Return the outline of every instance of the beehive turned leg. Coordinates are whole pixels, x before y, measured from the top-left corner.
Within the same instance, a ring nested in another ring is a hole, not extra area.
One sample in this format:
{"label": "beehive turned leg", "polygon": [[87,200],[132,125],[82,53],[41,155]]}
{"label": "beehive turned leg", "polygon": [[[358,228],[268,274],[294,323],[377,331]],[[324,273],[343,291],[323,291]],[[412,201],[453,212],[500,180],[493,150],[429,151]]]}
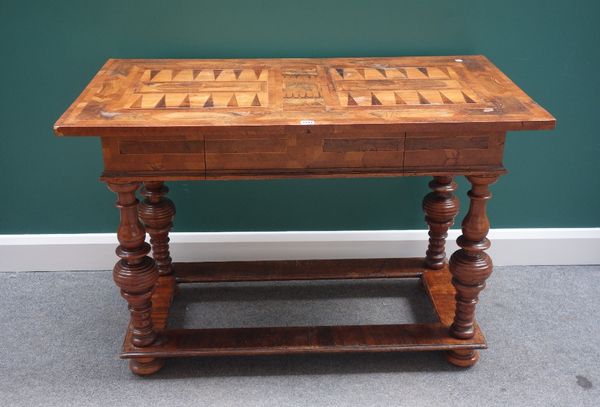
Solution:
{"label": "beehive turned leg", "polygon": [[169,250],[169,233],[173,225],[173,221],[175,214],[175,206],[171,200],[165,197],[169,190],[162,181],[145,182],[140,194],[145,197],[138,207],[139,216],[147,231],[150,236],[150,242],[152,249],[152,254],[159,271],[159,275],[164,276],[172,274],[172,261]]}
{"label": "beehive turned leg", "polygon": [[[145,230],[138,218],[138,202],[135,193],[139,185],[138,183],[108,183],[109,189],[117,194],[118,199],[116,205],[120,212],[120,222],[117,235],[119,243],[116,252],[120,259],[116,264],[113,271],[113,277],[116,284],[120,289],[123,297],[127,301],[130,314],[131,343],[138,347],[150,346],[155,340],[157,335],[154,329],[151,316],[152,306],[151,297],[159,274],[154,260],[148,256],[151,247],[145,241]],[[148,375],[154,373],[160,369],[164,363],[163,359],[147,358],[130,360],[130,368],[133,373],[140,375]]]}

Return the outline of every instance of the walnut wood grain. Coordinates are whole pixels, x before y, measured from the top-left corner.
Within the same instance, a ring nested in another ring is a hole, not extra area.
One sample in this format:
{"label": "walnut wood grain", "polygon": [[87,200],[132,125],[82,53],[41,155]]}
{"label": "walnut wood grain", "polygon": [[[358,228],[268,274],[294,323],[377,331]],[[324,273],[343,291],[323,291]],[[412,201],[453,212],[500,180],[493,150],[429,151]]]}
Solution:
{"label": "walnut wood grain", "polygon": [[[101,138],[104,169],[101,179],[117,194],[121,220],[114,278],[132,313],[123,351],[134,373],[145,376],[159,370],[168,356],[419,350],[445,350],[450,363],[464,367],[472,366],[480,357],[476,350],[485,347],[485,340],[475,320],[475,305],[493,266],[486,252],[488,224],[484,203],[491,197],[488,186],[507,171],[502,167],[506,131],[552,129],[556,120],[521,90],[483,56],[468,56],[373,58],[210,60],[109,60],[53,127],[58,136],[97,136]],[[431,237],[425,259],[386,259],[270,262],[172,263],[169,252],[169,235],[176,206],[166,197],[164,181],[291,178],[382,177],[392,176],[432,176],[431,191],[422,202]],[[434,324],[181,330],[168,330],[169,310],[178,282],[241,281],[421,277],[441,322]],[[472,185],[469,212],[463,222],[463,234],[457,241],[461,248],[445,263],[445,238],[459,208],[452,176],[466,175]],[[134,194],[142,181],[144,200],[139,206]],[[143,241],[148,230],[154,259],[147,256],[151,247]]]}
{"label": "walnut wood grain", "polygon": [[449,327],[452,323],[454,319],[456,304],[456,291],[451,281],[452,277],[449,271],[447,263],[440,270],[424,270],[422,276],[423,285],[427,292],[438,318],[439,322]]}
{"label": "walnut wood grain", "polygon": [[448,328],[438,323],[425,324],[341,326],[244,328],[167,330],[161,333],[161,341],[154,346],[141,348],[126,347],[121,354],[122,358],[145,357],[156,358],[173,357],[212,356],[269,355],[280,354],[373,352],[440,350],[463,349],[483,349],[487,346],[481,338],[462,340],[448,336]]}
{"label": "walnut wood grain", "polygon": [[[493,267],[491,257],[484,251],[490,247],[490,241],[486,238],[490,227],[486,212],[486,203],[492,197],[488,187],[498,180],[498,176],[492,175],[490,176],[472,176],[467,177],[473,188],[469,191],[470,205],[469,210],[462,223],[462,235],[457,239],[457,243],[461,248],[452,254],[449,263],[450,272],[453,277],[452,282],[456,290],[456,309],[453,323],[450,330],[451,334],[458,338],[469,339],[475,334],[475,310],[478,300],[478,295],[485,287],[485,281],[491,275]],[[462,366],[470,366],[478,360],[478,355],[476,351],[467,352],[449,353],[448,360],[452,363]]]}
{"label": "walnut wood grain", "polygon": [[404,167],[404,173],[421,172],[425,169],[431,170],[438,169],[452,170],[458,168],[467,168],[471,171],[478,169],[483,170],[487,169],[502,168],[502,162],[505,138],[505,133],[482,132],[474,133],[461,132],[457,133],[451,132],[441,132],[436,134],[422,133],[407,133],[405,146]]}
{"label": "walnut wood grain", "polygon": [[424,197],[422,206],[426,215],[425,219],[429,227],[429,245],[426,254],[426,265],[432,269],[439,269],[443,267],[446,260],[445,245],[448,230],[454,223],[454,219],[459,210],[459,202],[454,193],[457,187],[451,176],[435,176],[428,186],[434,191]]}
{"label": "walnut wood grain", "polygon": [[[151,317],[154,331],[159,334],[167,329],[170,308],[174,298],[176,287],[175,279],[172,274],[159,276],[155,284],[151,299],[152,301],[152,308]],[[130,359],[129,366],[131,371],[135,374],[141,376],[147,376],[155,373],[163,367],[165,362],[164,358],[141,357],[143,358]],[[124,341],[123,348],[140,349],[132,343],[133,328],[130,322]]]}
{"label": "walnut wood grain", "polygon": [[[388,260],[400,267],[406,267],[406,274],[398,273],[403,277],[412,276],[417,268],[422,274],[425,286],[441,322],[425,324],[328,326],[204,329],[167,329],[165,323],[169,309],[163,305],[170,303],[173,295],[173,276],[161,276],[152,300],[157,304],[162,304],[152,314],[160,338],[153,346],[140,348],[132,346],[126,338],[121,357],[132,359],[199,356],[318,353],[374,352],[440,350],[470,350],[483,349],[487,347],[484,336],[475,324],[473,337],[466,340],[452,337],[448,330],[453,318],[455,302],[455,292],[447,267],[436,271],[428,271],[422,268],[424,259],[372,259],[372,264],[376,266]],[[244,267],[252,271],[255,265],[262,268],[267,263],[276,271],[264,280],[287,280],[285,269],[291,263],[284,261],[271,262],[236,262],[236,275]],[[326,269],[332,266],[332,260],[309,260],[300,264],[310,269]],[[218,274],[204,275],[200,269],[194,269],[204,276],[196,281],[208,282],[237,281],[253,281],[234,278],[223,279]],[[365,264],[357,264],[357,273],[350,273],[336,278],[371,278],[363,271]],[[345,267],[349,267],[354,260],[334,260]],[[232,264],[223,263],[226,269]],[[208,267],[218,263],[206,263]]]}
{"label": "walnut wood grain", "polygon": [[174,275],[178,283],[225,282],[258,281],[312,280],[329,279],[358,279],[420,277],[423,270],[423,258],[406,258],[402,259],[363,259],[341,260],[307,260],[285,261],[251,261],[227,262],[174,263]]}
{"label": "walnut wood grain", "polygon": [[299,179],[358,178],[416,176],[439,176],[448,175],[454,176],[463,175],[483,175],[493,173],[500,175],[507,173],[505,167],[495,167],[471,169],[467,167],[442,169],[444,168],[423,168],[410,172],[395,171],[387,169],[339,169],[319,170],[305,169],[298,171],[272,170],[250,171],[229,171],[225,173],[215,173],[176,171],[157,172],[153,171],[104,171],[100,179],[105,182],[141,182],[157,180],[166,181],[202,181],[225,180],[255,180],[278,179]]}
{"label": "walnut wood grain", "polygon": [[[150,246],[145,241],[145,229],[138,219],[137,208],[138,201],[134,195],[139,185],[135,183],[120,184],[108,183],[109,189],[117,194],[118,199],[116,204],[120,212],[120,223],[117,235],[120,244],[115,252],[122,259],[116,263],[113,272],[114,281],[121,291],[121,295],[127,301],[131,317],[128,342],[131,346],[142,347],[151,345],[155,340],[157,335],[154,329],[151,315],[152,309],[151,297],[158,277],[158,270],[153,259],[147,256],[150,251]],[[162,362],[151,358],[140,360],[131,361],[130,367],[133,372],[141,375],[154,373],[162,366]]]}
{"label": "walnut wood grain", "polygon": [[177,287],[175,278],[172,273],[169,275],[160,275],[156,283],[152,298],[152,319],[154,328],[156,332],[162,332],[167,328],[170,309],[174,299]]}
{"label": "walnut wood grain", "polygon": [[91,135],[109,136],[131,134],[136,136],[163,135],[200,135],[205,128],[228,128],[239,134],[244,127],[299,126],[309,122],[312,126],[390,126],[399,131],[491,130],[496,131],[553,128],[555,119],[532,100],[482,55],[463,56],[372,58],[208,60],[137,60],[111,59],[102,68],[81,95],[56,123],[55,130],[58,135]]}
{"label": "walnut wood grain", "polygon": [[173,225],[173,219],[175,215],[175,207],[172,201],[166,197],[169,190],[162,181],[146,181],[141,192],[145,198],[138,206],[138,214],[146,229],[151,238],[150,241],[153,257],[158,267],[159,275],[167,275],[172,273],[171,265],[172,261],[169,250],[169,232]]}
{"label": "walnut wood grain", "polygon": [[105,170],[102,178],[107,181],[146,181],[174,179],[230,179],[334,177],[370,177],[415,175],[504,173],[502,162],[504,143],[504,133],[400,133],[392,129],[382,128],[376,131],[363,127],[358,127],[337,133],[327,127],[311,128],[275,129],[263,127],[237,134],[221,134],[207,131],[203,136],[140,137],[102,137]]}

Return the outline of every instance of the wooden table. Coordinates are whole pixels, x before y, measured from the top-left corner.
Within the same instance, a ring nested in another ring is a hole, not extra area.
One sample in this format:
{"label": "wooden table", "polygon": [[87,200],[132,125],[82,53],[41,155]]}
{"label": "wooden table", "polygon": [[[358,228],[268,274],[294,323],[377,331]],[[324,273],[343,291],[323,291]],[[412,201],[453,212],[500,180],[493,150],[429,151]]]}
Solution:
{"label": "wooden table", "polygon": [[[62,136],[100,136],[105,167],[101,179],[117,194],[120,222],[114,279],[129,307],[131,318],[121,356],[130,359],[130,369],[141,376],[158,372],[167,357],[273,354],[316,352],[370,352],[444,350],[451,364],[471,367],[478,359],[478,351],[487,345],[474,317],[478,296],[492,270],[492,261],[485,251],[489,247],[486,202],[492,197],[488,187],[506,172],[502,163],[506,131],[552,129],[556,120],[533,101],[483,56],[392,58],[214,60],[109,60],[55,125],[55,133]],[[172,263],[169,253],[169,233],[176,210],[164,181],[230,179],[413,176],[433,176],[422,204],[429,230],[429,246],[424,258],[200,263]],[[177,284],[206,282],[421,277],[440,322],[425,324],[212,329],[168,329],[167,319]],[[459,208],[453,176],[465,175],[471,184],[469,211],[462,223],[462,233],[457,242],[460,247],[446,263],[445,239]],[[142,203],[136,199],[136,191],[141,184]],[[146,231],[150,236],[150,244],[145,243]]]}

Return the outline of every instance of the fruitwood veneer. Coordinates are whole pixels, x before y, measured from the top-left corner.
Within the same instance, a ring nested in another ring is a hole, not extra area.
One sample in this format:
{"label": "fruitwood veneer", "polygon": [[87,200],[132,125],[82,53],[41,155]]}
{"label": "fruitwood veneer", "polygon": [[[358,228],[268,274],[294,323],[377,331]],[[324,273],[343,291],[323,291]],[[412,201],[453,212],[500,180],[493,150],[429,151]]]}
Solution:
{"label": "fruitwood veneer", "polygon": [[[479,294],[492,271],[492,261],[485,251],[489,247],[486,202],[492,197],[488,187],[507,171],[502,165],[506,131],[552,129],[556,120],[530,98],[483,56],[379,58],[204,60],[109,60],[54,126],[57,136],[100,136],[105,169],[101,178],[116,195],[120,219],[114,280],[128,304],[131,317],[121,357],[129,358],[131,371],[142,376],[160,370],[165,358],[189,356],[275,354],[314,352],[366,352],[444,350],[450,363],[464,367],[474,365],[486,343],[474,317]],[[320,260],[204,263],[172,263],[169,248],[169,235],[175,214],[175,205],[167,196],[165,181],[191,180],[348,177],[379,177],[386,176],[431,176],[430,191],[422,203],[429,230],[429,246],[423,259]],[[440,320],[430,324],[171,330],[168,325],[168,314],[178,284],[232,281],[258,281],[420,277]],[[470,205],[458,242],[460,248],[446,261],[445,240],[459,210],[454,176],[465,175],[471,184]],[[137,200],[136,191],[141,187],[142,203]],[[148,232],[151,244],[144,243]]]}

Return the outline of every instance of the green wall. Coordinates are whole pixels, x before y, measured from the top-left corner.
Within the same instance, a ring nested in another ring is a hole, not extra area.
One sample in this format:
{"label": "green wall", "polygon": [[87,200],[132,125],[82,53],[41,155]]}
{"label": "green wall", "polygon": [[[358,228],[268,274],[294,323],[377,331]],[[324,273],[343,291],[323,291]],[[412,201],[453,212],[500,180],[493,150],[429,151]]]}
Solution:
{"label": "green wall", "polygon": [[[597,124],[600,89],[600,3],[591,0],[574,2],[557,1],[507,0],[501,2],[430,0],[426,1],[302,0],[207,1],[107,0],[100,2],[55,0],[51,1],[1,1],[0,6],[0,76],[2,83],[0,102],[1,133],[0,138],[0,233],[44,233],[103,232],[116,230],[117,215],[112,194],[97,180],[101,170],[100,146],[97,138],[55,138],[51,126],[107,58],[185,58],[375,56],[455,54],[485,54],[529,94],[558,118],[556,131],[508,134],[505,164],[510,171],[495,187],[489,213],[494,227],[599,227],[600,219],[600,132],[592,125]],[[401,229],[424,228],[419,204],[427,189],[425,178],[402,179],[318,180],[172,183],[172,195],[178,206],[177,231]],[[461,180],[461,196],[463,203],[467,185]]]}

